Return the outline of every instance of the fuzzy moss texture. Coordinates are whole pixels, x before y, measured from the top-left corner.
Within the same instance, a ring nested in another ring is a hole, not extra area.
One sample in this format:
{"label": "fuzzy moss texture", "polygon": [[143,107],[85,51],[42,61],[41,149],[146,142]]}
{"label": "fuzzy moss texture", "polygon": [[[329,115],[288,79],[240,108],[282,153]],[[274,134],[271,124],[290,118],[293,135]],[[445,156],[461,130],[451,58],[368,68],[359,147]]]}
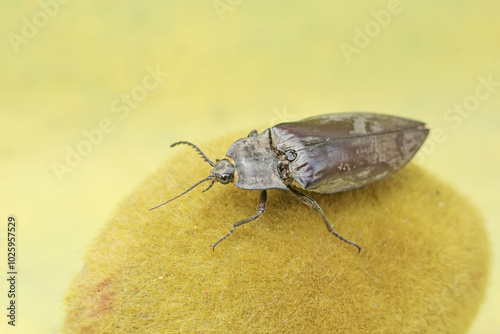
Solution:
{"label": "fuzzy moss texture", "polygon": [[[338,233],[364,247],[362,253],[328,233],[318,213],[300,202],[287,191],[269,190],[267,210],[259,220],[240,227],[213,252],[210,245],[227,233],[235,221],[255,214],[259,192],[242,190],[232,186],[216,185],[203,194],[203,186],[154,211],[148,209],[178,194],[209,174],[210,166],[188,147],[177,147],[172,157],[124,200],[87,253],[84,267],[67,294],[67,314],[63,332],[71,333],[464,333],[471,323],[484,296],[489,264],[489,250],[483,220],[469,202],[452,189],[421,169],[411,165],[384,181],[353,191],[328,195],[309,193],[320,205]],[[212,158],[222,158],[229,145],[239,137],[232,135],[215,142],[198,144]]]}

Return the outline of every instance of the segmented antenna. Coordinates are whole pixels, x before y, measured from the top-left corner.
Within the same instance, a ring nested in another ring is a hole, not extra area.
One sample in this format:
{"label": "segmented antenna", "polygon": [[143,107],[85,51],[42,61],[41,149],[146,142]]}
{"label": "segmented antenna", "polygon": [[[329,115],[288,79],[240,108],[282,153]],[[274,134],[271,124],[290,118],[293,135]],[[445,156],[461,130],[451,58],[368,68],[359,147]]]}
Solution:
{"label": "segmented antenna", "polygon": [[170,147],[173,147],[177,145],[182,144],[188,145],[192,147],[198,152],[201,157],[213,167],[215,167],[215,163],[210,160],[197,146],[189,142],[185,141],[179,141],[179,142],[172,143]]}
{"label": "segmented antenna", "polygon": [[[214,176],[208,176],[208,177],[200,181],[199,181],[188,189],[179,195],[167,201],[152,208],[149,211],[153,210],[170,202],[180,197],[188,192],[200,184],[206,181],[208,181],[214,178]],[[208,191],[208,188],[207,189]]]}

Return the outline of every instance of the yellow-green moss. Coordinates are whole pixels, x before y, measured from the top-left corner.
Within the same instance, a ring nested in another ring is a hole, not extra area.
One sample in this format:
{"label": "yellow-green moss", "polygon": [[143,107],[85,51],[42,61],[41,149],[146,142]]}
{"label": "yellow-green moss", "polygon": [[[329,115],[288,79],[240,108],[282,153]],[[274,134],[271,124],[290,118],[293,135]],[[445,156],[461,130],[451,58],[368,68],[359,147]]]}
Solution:
{"label": "yellow-green moss", "polygon": [[[208,174],[211,168],[188,147],[178,147],[176,155],[125,199],[87,254],[82,272],[75,280],[67,294],[67,313],[64,329],[66,333],[392,333],[464,333],[471,323],[483,298],[489,265],[489,249],[483,222],[475,209],[452,189],[420,169],[410,165],[389,179],[358,190],[331,195],[309,194],[316,199],[339,233],[364,247],[359,256],[356,249],[328,233],[318,213],[295,199],[288,191],[270,190],[267,211],[259,220],[240,227],[213,252],[210,245],[227,233],[235,221],[254,214],[259,193],[217,184],[207,192],[202,193],[203,186],[153,212],[148,209],[178,194]],[[212,159],[221,158],[236,136],[229,136],[219,141],[200,145]]]}

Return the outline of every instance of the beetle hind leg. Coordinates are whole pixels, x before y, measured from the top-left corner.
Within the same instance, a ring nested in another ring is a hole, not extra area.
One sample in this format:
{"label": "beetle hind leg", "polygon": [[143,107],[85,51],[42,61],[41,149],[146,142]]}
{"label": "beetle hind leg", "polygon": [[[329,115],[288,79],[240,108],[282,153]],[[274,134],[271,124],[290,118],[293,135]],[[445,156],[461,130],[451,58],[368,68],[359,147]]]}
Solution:
{"label": "beetle hind leg", "polygon": [[261,216],[264,212],[266,207],[267,199],[267,191],[263,190],[261,193],[257,207],[257,212],[255,215],[239,221],[235,223],[234,224],[230,231],[222,238],[218,241],[212,245],[214,251],[217,245],[232,234],[236,227],[240,226],[247,223],[255,220]]}
{"label": "beetle hind leg", "polygon": [[333,234],[341,240],[358,248],[358,254],[361,250],[361,247],[355,243],[343,237],[333,229],[333,225],[330,225],[323,211],[316,201],[296,190],[290,187],[289,188],[290,190],[296,197],[307,205],[311,207],[316,209],[320,214],[325,224],[325,225],[329,232]]}

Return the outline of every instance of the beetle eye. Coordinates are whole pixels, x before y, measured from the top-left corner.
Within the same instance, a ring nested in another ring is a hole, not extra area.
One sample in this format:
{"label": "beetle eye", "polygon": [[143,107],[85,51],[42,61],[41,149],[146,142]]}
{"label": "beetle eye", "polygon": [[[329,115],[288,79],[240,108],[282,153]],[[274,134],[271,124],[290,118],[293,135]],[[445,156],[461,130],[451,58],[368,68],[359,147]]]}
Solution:
{"label": "beetle eye", "polygon": [[225,184],[229,183],[229,175],[227,174],[222,174],[217,177],[217,178],[220,183]]}

